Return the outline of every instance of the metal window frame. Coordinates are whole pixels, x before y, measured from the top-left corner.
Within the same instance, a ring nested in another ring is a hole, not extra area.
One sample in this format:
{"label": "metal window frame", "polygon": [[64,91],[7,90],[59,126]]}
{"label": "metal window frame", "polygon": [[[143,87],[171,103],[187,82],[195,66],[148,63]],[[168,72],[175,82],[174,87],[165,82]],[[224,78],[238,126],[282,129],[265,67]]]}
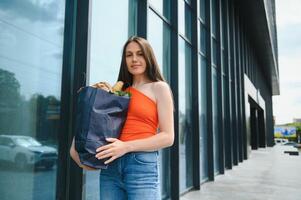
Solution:
{"label": "metal window frame", "polygon": [[88,30],[89,1],[81,0],[66,0],[65,22],[64,39],[63,62],[61,102],[61,116],[59,140],[59,154],[58,163],[57,186],[57,192],[56,199],[67,199],[82,200],[82,170],[74,163],[70,157],[69,152],[75,128],[75,116],[77,96],[76,97],[77,91],[81,86],[85,85],[86,77],[87,50]]}

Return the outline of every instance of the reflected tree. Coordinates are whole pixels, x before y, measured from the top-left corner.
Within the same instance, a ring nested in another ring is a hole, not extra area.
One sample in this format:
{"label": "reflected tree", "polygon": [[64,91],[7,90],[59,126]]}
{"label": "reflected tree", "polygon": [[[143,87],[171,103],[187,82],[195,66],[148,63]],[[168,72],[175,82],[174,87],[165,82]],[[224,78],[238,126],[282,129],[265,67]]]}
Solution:
{"label": "reflected tree", "polygon": [[57,98],[53,96],[49,96],[45,97],[40,94],[36,94],[32,96],[28,102],[28,107],[29,107],[31,111],[30,113],[31,117],[29,118],[33,119],[31,128],[35,130],[31,132],[35,134],[34,137],[41,141],[45,141],[48,143],[52,143],[57,140],[57,135],[59,127],[60,111],[60,102]]}
{"label": "reflected tree", "polygon": [[19,122],[18,112],[19,114],[21,104],[22,104],[21,100],[20,89],[20,84],[13,73],[6,70],[0,69],[0,134],[12,134],[17,131],[18,127]]}
{"label": "reflected tree", "polygon": [[20,93],[20,83],[16,78],[14,73],[1,69],[0,70],[0,134],[17,135],[26,135],[34,137],[41,141],[45,141],[47,143],[54,143],[57,139],[57,134],[59,130],[60,108],[60,101],[56,97],[51,95],[46,97],[41,94],[35,94],[31,96],[29,100],[25,100]]}

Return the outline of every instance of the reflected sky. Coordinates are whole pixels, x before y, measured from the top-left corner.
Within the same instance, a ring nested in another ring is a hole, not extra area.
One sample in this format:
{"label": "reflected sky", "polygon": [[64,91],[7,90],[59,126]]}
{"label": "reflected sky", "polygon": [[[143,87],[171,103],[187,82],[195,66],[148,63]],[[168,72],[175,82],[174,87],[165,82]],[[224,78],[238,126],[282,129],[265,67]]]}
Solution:
{"label": "reflected sky", "polygon": [[151,10],[149,10],[148,30],[148,40],[152,47],[154,51],[158,64],[162,73],[163,70],[161,69],[164,67],[169,67],[167,66],[163,66],[163,21]]}
{"label": "reflected sky", "polygon": [[60,99],[62,61],[64,14],[64,1],[60,1],[50,0],[46,1],[20,0],[5,0],[0,2],[0,68],[14,73],[21,86],[20,90],[22,95],[27,99],[36,92],[46,96],[53,95]]}
{"label": "reflected sky", "polygon": [[[122,53],[122,49],[124,44],[128,38],[128,8],[128,1],[121,1],[117,4],[113,1],[92,1],[92,18],[91,23],[90,46],[90,69],[89,84],[102,81],[110,82],[108,83],[113,84],[117,81],[118,76]],[[110,9],[107,8],[114,8],[114,12]]]}
{"label": "reflected sky", "polygon": [[[117,81],[122,54],[122,49],[124,44],[128,38],[129,28],[129,5],[129,1],[126,0],[122,1],[105,1],[93,0],[92,2],[91,24],[89,36],[90,38],[89,50],[88,54],[89,60],[89,77],[88,84],[104,81],[109,83],[112,85]],[[96,175],[100,172],[85,171],[84,199],[90,200],[99,198],[99,177]],[[114,8],[114,12],[112,12],[112,8]]]}

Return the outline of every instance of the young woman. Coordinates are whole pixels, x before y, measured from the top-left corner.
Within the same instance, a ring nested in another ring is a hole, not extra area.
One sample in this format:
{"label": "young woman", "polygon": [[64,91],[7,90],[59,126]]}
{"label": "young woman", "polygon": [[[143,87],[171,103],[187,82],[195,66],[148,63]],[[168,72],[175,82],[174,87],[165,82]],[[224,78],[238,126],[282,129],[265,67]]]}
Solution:
{"label": "young woman", "polygon": [[[160,196],[159,183],[158,150],[172,145],[174,140],[173,103],[172,94],[169,86],[165,81],[161,74],[152,49],[149,43],[144,38],[133,36],[125,44],[123,49],[122,58],[118,80],[131,85],[127,88],[123,88],[132,94],[130,102],[126,121],[119,139],[113,138],[107,138],[108,144],[97,149],[96,157],[99,159],[107,158],[108,168],[100,171],[100,199],[111,200],[159,200]],[[91,169],[80,164],[73,145],[70,151],[71,155],[83,169]]]}

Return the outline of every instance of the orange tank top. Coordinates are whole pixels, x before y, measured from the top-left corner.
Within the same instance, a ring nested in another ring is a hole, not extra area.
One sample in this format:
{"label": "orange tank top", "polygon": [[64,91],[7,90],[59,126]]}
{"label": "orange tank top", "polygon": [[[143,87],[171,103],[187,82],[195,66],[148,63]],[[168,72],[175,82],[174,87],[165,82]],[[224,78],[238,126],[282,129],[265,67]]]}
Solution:
{"label": "orange tank top", "polygon": [[157,105],[153,100],[138,90],[132,87],[125,89],[131,93],[131,99],[129,105],[127,116],[124,126],[119,139],[123,141],[126,141],[146,138],[154,135],[157,133],[158,123]]}

